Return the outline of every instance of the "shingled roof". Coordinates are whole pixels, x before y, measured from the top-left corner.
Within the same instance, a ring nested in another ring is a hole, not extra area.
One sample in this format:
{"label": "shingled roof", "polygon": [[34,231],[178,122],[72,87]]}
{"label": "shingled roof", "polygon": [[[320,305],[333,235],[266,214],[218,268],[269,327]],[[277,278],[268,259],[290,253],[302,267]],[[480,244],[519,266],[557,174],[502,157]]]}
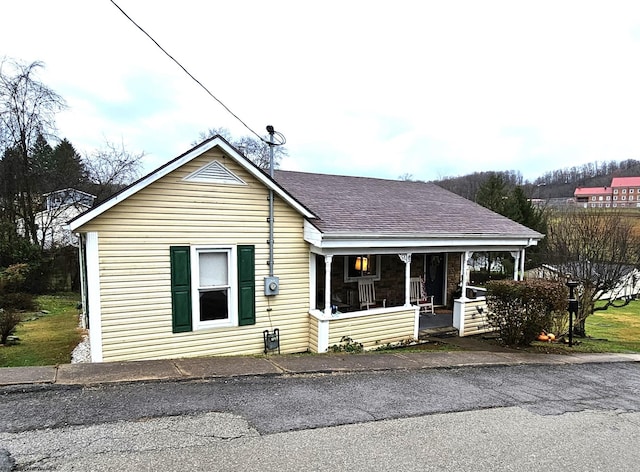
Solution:
{"label": "shingled roof", "polygon": [[497,236],[513,236],[540,239],[541,234],[431,183],[389,180],[369,178],[284,171],[276,171],[274,176],[277,183],[319,218],[310,221],[323,233],[342,233],[396,235],[416,235],[423,234]]}

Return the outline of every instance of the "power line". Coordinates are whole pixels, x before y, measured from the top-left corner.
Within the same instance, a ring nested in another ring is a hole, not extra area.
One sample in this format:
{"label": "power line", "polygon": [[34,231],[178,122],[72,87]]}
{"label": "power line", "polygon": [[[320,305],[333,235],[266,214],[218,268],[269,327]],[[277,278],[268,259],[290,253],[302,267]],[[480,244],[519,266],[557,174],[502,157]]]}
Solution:
{"label": "power line", "polygon": [[209,95],[215,100],[229,113],[241,123],[246,128],[263,142],[269,144],[266,140],[252,129],[241,119],[234,113],[204,85],[195,77],[177,60],[170,54],[148,33],[121,8],[114,0],[110,0],[113,5],[132,23],[144,34],[168,57],[176,64]]}

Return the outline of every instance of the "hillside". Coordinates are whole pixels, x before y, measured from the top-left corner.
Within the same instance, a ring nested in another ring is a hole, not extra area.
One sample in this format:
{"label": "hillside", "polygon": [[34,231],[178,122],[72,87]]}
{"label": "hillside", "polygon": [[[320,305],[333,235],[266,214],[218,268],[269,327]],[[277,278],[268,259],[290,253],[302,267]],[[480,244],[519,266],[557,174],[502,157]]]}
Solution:
{"label": "hillside", "polygon": [[519,171],[492,172],[494,171],[477,172],[463,176],[449,177],[431,182],[470,200],[475,200],[478,189],[493,174],[500,173],[508,186],[522,185],[526,195],[530,198],[548,199],[553,198],[572,198],[576,187],[587,187],[610,186],[612,177],[640,176],[640,161],[634,160],[623,160],[625,161],[597,162],[547,172],[533,181],[524,180]]}

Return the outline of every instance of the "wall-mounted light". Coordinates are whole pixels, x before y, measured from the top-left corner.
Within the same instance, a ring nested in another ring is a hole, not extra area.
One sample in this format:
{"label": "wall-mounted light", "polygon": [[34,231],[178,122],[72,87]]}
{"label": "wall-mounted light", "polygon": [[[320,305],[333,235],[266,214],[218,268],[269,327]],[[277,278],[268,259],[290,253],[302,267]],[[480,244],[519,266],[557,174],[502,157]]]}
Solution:
{"label": "wall-mounted light", "polygon": [[368,258],[366,257],[356,257],[355,264],[355,270],[364,272],[368,271]]}

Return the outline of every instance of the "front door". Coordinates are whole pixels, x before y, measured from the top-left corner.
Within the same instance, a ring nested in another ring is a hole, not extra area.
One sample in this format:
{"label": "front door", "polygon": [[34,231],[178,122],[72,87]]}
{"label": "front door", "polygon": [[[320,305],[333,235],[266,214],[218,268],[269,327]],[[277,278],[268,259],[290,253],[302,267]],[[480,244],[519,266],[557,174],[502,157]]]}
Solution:
{"label": "front door", "polygon": [[425,273],[426,287],[428,295],[434,295],[434,305],[443,305],[444,303],[443,289],[444,285],[444,268],[445,256],[442,252],[441,254],[427,254],[426,256]]}

